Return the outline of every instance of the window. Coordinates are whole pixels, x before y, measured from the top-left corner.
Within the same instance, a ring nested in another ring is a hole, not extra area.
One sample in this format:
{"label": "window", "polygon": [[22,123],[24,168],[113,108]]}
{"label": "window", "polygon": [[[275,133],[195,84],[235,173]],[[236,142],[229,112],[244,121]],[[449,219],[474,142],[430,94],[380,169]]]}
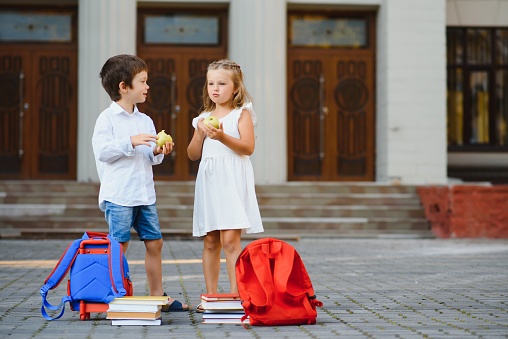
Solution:
{"label": "window", "polygon": [[317,15],[291,15],[289,18],[290,46],[295,47],[317,47],[328,48],[332,47],[351,48],[366,48],[368,43],[367,38],[368,24],[367,19],[363,18],[330,17],[316,14]]}
{"label": "window", "polygon": [[72,13],[45,13],[8,11],[6,12],[0,12],[0,42],[56,42],[60,43],[71,42],[72,38]]}
{"label": "window", "polygon": [[147,44],[162,44],[185,45],[218,45],[220,42],[220,18],[215,15],[179,14],[157,15],[146,15],[144,18],[144,25],[145,29],[144,36],[144,42]]}
{"label": "window", "polygon": [[447,107],[448,129],[448,146],[450,151],[508,151],[507,119],[508,115],[508,28],[463,28],[448,27],[447,32]]}

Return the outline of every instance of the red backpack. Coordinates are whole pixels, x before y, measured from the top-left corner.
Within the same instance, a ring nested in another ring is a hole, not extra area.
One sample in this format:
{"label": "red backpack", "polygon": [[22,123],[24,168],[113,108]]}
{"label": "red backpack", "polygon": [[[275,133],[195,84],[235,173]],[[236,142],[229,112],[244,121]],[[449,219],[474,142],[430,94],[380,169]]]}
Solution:
{"label": "red backpack", "polygon": [[310,278],[298,253],[292,246],[283,241],[272,238],[264,238],[252,242],[246,246],[240,254],[236,263],[236,277],[240,296],[245,313],[242,322],[248,317],[250,324],[256,326],[289,325],[315,324],[317,315],[316,307],[321,307],[323,303],[316,299]]}

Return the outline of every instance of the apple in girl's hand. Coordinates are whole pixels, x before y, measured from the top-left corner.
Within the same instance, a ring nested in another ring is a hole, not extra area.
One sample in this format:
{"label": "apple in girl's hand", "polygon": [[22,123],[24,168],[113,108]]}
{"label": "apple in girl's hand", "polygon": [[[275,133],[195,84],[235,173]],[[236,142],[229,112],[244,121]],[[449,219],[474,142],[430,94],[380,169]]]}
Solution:
{"label": "apple in girl's hand", "polygon": [[204,123],[209,126],[211,125],[212,126],[217,129],[219,128],[219,121],[216,117],[212,116],[209,116],[204,118]]}
{"label": "apple in girl's hand", "polygon": [[162,147],[168,142],[172,143],[173,141],[172,137],[169,135],[165,133],[165,130],[161,130],[157,135],[157,145],[161,147]]}

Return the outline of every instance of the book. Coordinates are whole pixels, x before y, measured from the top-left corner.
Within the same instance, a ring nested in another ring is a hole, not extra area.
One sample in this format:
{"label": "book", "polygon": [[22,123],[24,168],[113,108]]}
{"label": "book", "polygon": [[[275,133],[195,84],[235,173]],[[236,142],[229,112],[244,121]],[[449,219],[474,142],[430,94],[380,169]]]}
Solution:
{"label": "book", "polygon": [[243,307],[240,300],[218,301],[209,301],[201,300],[201,305],[204,310],[243,310]]}
{"label": "book", "polygon": [[206,310],[201,314],[213,314],[217,313],[220,314],[228,313],[233,314],[243,314],[245,313],[243,309],[223,309],[225,310],[218,309],[212,310],[208,309],[210,310]]}
{"label": "book", "polygon": [[208,301],[229,301],[240,300],[240,295],[237,293],[208,293],[204,294],[201,294],[201,300]]}
{"label": "book", "polygon": [[161,325],[162,322],[160,317],[157,319],[112,319],[112,321],[111,325],[114,326],[135,326],[133,325],[142,326],[152,326]]}
{"label": "book", "polygon": [[154,313],[160,310],[161,310],[162,306],[160,305],[154,305],[132,304],[111,304],[110,302],[109,307],[107,312],[150,312]]}
{"label": "book", "polygon": [[[209,324],[242,324],[242,322],[241,317],[239,318],[206,318],[202,319],[202,323]],[[248,318],[244,320],[243,323],[249,323],[249,319]]]}
{"label": "book", "polygon": [[118,312],[114,312],[108,311],[107,314],[106,318],[109,319],[156,319],[161,317],[161,311],[160,309],[156,312],[123,312],[125,311]]}
{"label": "book", "polygon": [[169,304],[170,296],[123,296],[125,297],[116,298],[109,303],[109,305],[124,304],[131,304],[152,305],[165,305]]}
{"label": "book", "polygon": [[244,312],[238,312],[234,311],[228,312],[213,312],[205,311],[202,315],[202,319],[226,319],[224,318],[231,319],[238,319],[242,318],[245,314]]}

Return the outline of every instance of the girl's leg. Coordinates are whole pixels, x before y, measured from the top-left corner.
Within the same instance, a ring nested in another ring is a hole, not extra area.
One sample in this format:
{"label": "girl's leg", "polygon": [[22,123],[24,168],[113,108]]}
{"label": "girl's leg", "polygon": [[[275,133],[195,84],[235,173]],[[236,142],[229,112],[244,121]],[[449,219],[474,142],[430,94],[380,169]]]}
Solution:
{"label": "girl's leg", "polygon": [[221,236],[221,243],[225,253],[227,270],[230,283],[230,293],[238,293],[235,268],[236,262],[238,257],[241,252],[241,230],[224,230],[220,232]]}
{"label": "girl's leg", "polygon": [[221,250],[220,231],[213,231],[206,234],[204,238],[204,245],[202,258],[202,262],[205,281],[207,293],[218,293],[218,282],[220,270],[220,258]]}

